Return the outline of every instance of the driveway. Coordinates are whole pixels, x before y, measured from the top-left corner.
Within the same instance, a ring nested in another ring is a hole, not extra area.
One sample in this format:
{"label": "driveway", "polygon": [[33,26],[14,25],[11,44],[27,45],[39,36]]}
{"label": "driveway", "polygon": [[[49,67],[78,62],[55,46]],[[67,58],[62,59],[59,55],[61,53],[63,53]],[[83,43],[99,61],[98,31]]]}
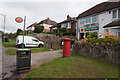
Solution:
{"label": "driveway", "polygon": [[[3,68],[1,69],[3,69],[2,73],[2,77],[5,78],[11,78],[11,79],[15,78],[19,78],[23,75],[13,74],[14,72],[15,74],[16,64],[16,56],[13,56],[5,54],[5,50],[7,50],[7,49],[3,47],[2,52],[3,50],[2,54],[3,52],[2,56],[3,60],[2,58],[2,64]],[[55,51],[50,51],[37,53],[31,54],[31,64],[33,67],[44,62],[49,61],[55,58],[63,56],[62,55],[62,50],[59,50]]]}

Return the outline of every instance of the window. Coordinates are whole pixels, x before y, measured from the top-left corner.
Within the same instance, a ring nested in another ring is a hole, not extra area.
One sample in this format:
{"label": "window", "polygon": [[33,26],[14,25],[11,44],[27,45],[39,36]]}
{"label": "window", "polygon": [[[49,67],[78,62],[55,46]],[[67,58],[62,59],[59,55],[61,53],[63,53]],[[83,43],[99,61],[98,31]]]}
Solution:
{"label": "window", "polygon": [[87,17],[86,19],[86,23],[91,23],[91,17]]}
{"label": "window", "polygon": [[92,23],[98,22],[98,16],[96,15],[94,16],[92,16]]}
{"label": "window", "polygon": [[117,10],[114,10],[113,13],[113,18],[117,18]]}
{"label": "window", "polygon": [[120,18],[120,9],[118,9],[118,18]]}
{"label": "window", "polygon": [[69,22],[68,24],[68,28],[71,28],[71,24]]}
{"label": "window", "polygon": [[32,41],[38,42],[40,41],[36,39],[32,39]]}
{"label": "window", "polygon": [[80,23],[81,25],[84,24],[84,19],[80,19]]}
{"label": "window", "polygon": [[120,32],[118,32],[118,36],[120,39]]}

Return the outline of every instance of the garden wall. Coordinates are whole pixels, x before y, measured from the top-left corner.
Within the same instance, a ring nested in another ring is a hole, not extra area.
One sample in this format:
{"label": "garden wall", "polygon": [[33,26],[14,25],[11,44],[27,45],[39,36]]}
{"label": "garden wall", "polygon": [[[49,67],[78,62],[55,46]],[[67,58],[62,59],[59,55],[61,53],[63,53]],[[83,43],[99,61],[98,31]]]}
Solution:
{"label": "garden wall", "polygon": [[113,64],[118,64],[119,63],[120,64],[119,60],[120,58],[119,53],[120,55],[120,44],[113,44],[115,45],[109,44],[101,44],[93,43],[95,44],[89,43],[81,43],[77,41],[74,43],[74,44],[72,53],[78,55],[86,57],[89,57],[101,60],[108,62],[115,63]]}
{"label": "garden wall", "polygon": [[33,35],[32,36],[37,38],[38,39],[42,41],[44,41],[45,47],[47,47],[53,49],[60,49],[64,46],[61,46],[61,40],[63,40],[65,38],[77,39],[76,38],[75,36],[64,36],[60,37],[53,34],[47,34],[39,33],[41,34]]}

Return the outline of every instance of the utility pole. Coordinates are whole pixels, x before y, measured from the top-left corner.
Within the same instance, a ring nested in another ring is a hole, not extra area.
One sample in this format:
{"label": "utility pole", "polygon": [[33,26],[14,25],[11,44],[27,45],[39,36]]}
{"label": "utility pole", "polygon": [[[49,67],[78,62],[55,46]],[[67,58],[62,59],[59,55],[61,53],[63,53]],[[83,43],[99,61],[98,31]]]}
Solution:
{"label": "utility pole", "polygon": [[5,41],[5,27],[6,19],[6,15],[4,14],[0,14],[1,15],[2,15],[4,19],[4,24],[3,31],[4,35],[3,33],[4,38],[3,36],[3,41]]}
{"label": "utility pole", "polygon": [[6,15],[4,14],[0,14],[1,15],[4,17],[4,26],[3,31],[5,35],[5,27],[6,19]]}

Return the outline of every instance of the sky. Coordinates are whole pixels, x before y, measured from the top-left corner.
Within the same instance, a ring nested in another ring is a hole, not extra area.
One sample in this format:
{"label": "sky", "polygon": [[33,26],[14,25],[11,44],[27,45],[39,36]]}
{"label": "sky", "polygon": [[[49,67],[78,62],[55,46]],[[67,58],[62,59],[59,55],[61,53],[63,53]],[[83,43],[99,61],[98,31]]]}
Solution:
{"label": "sky", "polygon": [[18,28],[23,29],[24,22],[23,24],[23,22],[21,23],[17,23],[15,20],[16,17],[20,17],[24,19],[24,16],[26,16],[26,22],[25,27],[27,27],[32,24],[36,22],[38,23],[39,22],[42,20],[47,19],[48,17],[52,20],[56,21],[58,23],[66,19],[68,14],[69,15],[72,17],[76,17],[81,13],[98,4],[109,0],[17,0],[19,1],[15,0],[0,0],[0,26],[0,30],[3,30],[4,22],[4,18],[1,14],[2,14],[6,15],[5,32],[11,33],[12,31],[12,33],[16,32]]}

